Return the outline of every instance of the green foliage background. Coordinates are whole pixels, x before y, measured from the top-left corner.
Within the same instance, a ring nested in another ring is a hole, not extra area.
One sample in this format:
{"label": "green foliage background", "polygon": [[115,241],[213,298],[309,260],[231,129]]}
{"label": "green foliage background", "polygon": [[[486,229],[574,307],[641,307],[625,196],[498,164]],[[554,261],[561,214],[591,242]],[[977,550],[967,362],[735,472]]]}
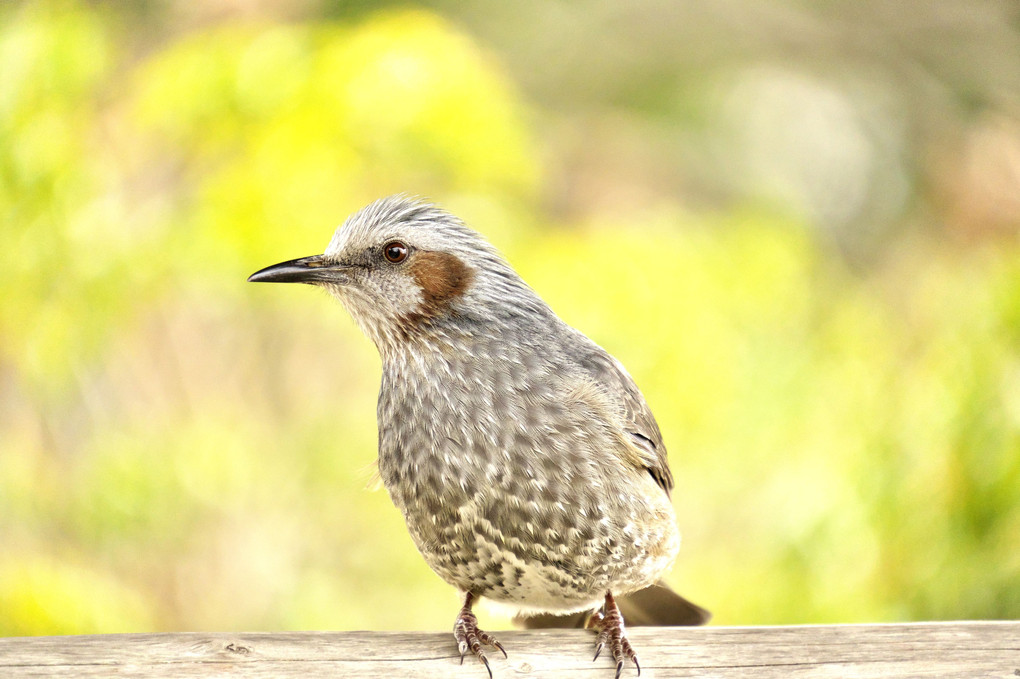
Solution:
{"label": "green foliage background", "polygon": [[[384,491],[370,491],[379,359],[340,307],[308,288],[246,286],[247,274],[276,261],[320,252],[343,216],[381,195],[404,192],[432,197],[489,236],[561,315],[622,359],[647,394],[670,446],[684,547],[670,581],[726,624],[1020,617],[1020,81],[1015,17],[993,5],[975,19],[909,12],[913,33],[897,33],[897,17],[861,17],[852,2],[815,12],[778,2],[789,17],[804,12],[799,43],[776,16],[719,16],[648,0],[624,23],[601,6],[435,2],[391,7],[284,2],[255,4],[26,2],[0,8],[0,635],[215,629],[447,629],[457,605],[454,593],[422,563]],[[489,627],[507,625],[505,614],[491,610]]]}

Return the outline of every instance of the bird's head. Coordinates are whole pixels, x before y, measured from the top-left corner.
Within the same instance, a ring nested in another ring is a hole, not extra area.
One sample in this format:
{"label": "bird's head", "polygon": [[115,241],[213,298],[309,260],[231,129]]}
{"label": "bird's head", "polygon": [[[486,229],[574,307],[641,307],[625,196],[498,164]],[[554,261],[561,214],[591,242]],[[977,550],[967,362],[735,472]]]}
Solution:
{"label": "bird's head", "polygon": [[486,240],[454,216],[430,204],[398,195],[379,200],[352,215],[338,228],[324,253],[276,264],[250,275],[249,282],[299,282],[322,286],[341,301],[364,331],[383,352],[399,343],[449,329],[450,324],[477,322],[488,310],[514,296],[530,298],[534,295],[506,262]]}

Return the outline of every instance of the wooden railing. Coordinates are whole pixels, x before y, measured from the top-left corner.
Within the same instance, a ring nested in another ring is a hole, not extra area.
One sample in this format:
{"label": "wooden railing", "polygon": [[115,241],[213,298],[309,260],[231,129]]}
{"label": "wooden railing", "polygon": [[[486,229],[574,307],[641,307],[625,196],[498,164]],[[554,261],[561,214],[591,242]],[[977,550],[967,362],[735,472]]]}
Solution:
{"label": "wooden railing", "polygon": [[[192,633],[0,638],[0,678],[47,677],[135,677],[140,679],[210,677],[260,677],[282,679],[316,679],[322,677],[410,677],[488,679],[484,667],[470,656],[460,665],[451,633],[352,632],[298,632],[292,633]],[[930,677],[1014,679],[1020,675],[1020,622],[951,622],[902,624],[763,627],[631,628],[628,635],[639,655],[643,678],[688,677],[734,679],[825,677]],[[614,668],[605,654],[593,663],[593,634],[582,630],[504,631],[498,634],[510,657],[489,653],[494,679],[553,677],[612,679]],[[636,677],[634,665],[627,665],[623,677]]]}

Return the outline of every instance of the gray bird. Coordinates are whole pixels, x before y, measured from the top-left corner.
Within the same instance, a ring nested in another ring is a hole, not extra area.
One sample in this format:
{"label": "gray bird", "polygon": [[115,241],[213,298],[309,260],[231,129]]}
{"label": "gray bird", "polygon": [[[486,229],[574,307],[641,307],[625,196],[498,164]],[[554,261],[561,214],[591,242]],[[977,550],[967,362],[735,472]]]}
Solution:
{"label": "gray bird", "polygon": [[493,636],[480,629],[471,607],[479,596],[515,605],[533,626],[586,624],[597,632],[595,658],[608,645],[619,677],[626,657],[640,667],[625,632],[621,608],[627,613],[627,594],[634,593],[633,615],[646,624],[702,624],[709,614],[657,582],[677,557],[680,539],[670,498],[673,481],[659,427],[638,388],[620,363],[587,337],[562,321],[483,237],[446,211],[399,195],[377,201],[348,218],[335,233],[324,254],[288,261],[260,270],[247,280],[255,282],[300,282],[322,286],[339,299],[382,356],[382,377],[378,403],[379,474],[426,562],[441,577],[464,593],[464,603],[453,629],[462,660],[469,649],[489,669],[483,644],[507,653]]}

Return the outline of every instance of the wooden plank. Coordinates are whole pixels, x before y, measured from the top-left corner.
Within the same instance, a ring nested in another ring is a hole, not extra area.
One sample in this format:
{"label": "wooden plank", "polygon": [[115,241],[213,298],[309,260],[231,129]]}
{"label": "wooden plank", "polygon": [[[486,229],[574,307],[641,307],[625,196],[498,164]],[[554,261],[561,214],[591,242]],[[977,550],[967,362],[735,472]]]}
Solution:
{"label": "wooden plank", "polygon": [[[320,677],[453,677],[460,679],[487,679],[484,667],[469,657],[461,668],[450,633],[310,632],[306,633],[198,633],[0,638],[0,677],[14,679],[29,677],[130,677],[149,679],[172,677],[251,677],[316,679]],[[642,677],[685,677],[741,679],[828,677],[897,678],[944,677],[1014,679],[1020,675],[1020,622],[957,622],[912,624],[767,627],[633,628],[628,633],[642,661]],[[593,635],[581,630],[500,632],[510,658],[489,654],[495,679],[518,677],[611,679],[611,661],[604,656],[592,663]],[[623,676],[637,676],[631,665]]]}

